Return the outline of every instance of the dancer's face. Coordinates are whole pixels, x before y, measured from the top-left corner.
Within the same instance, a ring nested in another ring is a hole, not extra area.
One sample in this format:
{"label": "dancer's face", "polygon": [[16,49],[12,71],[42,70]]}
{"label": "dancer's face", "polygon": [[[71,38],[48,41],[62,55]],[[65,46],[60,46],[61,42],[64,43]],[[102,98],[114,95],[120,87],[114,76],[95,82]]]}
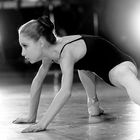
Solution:
{"label": "dancer's face", "polygon": [[19,37],[19,42],[22,49],[22,56],[24,56],[26,60],[30,62],[30,63],[34,63],[40,61],[42,58],[42,52],[41,48],[40,43],[39,41],[36,41],[31,38],[27,36],[24,35],[26,34],[20,34]]}

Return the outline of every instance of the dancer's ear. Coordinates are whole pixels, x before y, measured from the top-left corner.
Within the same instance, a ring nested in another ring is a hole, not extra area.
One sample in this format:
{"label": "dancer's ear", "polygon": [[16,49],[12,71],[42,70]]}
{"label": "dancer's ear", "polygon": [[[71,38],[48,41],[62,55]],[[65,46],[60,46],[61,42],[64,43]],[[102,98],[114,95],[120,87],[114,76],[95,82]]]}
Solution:
{"label": "dancer's ear", "polygon": [[45,45],[45,39],[42,37],[39,38],[40,47],[43,48]]}

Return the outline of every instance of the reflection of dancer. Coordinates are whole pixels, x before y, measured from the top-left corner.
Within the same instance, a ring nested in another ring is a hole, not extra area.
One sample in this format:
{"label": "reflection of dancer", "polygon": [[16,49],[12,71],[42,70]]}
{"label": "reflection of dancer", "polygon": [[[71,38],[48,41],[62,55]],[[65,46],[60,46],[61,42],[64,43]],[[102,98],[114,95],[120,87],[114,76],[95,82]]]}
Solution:
{"label": "reflection of dancer", "polygon": [[113,44],[106,40],[100,37],[96,36],[82,35],[78,35],[66,36],[61,38],[57,38],[53,33],[54,26],[48,17],[43,16],[36,20],[32,20],[21,26],[19,30],[19,41],[22,48],[22,54],[26,59],[32,63],[42,60],[42,64],[39,69],[39,70],[32,83],[31,88],[30,110],[27,118],[19,118],[14,121],[14,123],[32,123],[36,121],[37,112],[42,85],[44,79],[52,63],[57,63],[60,65],[62,72],[62,79],[61,88],[53,100],[51,104],[41,120],[36,124],[30,126],[22,132],[35,132],[45,130],[49,124],[67,101],[71,95],[73,76],[74,69],[78,69],[79,76],[85,89],[87,94],[87,98],[88,110],[90,115],[99,115],[104,112],[99,106],[98,99],[96,93],[95,78],[95,74],[102,78],[106,82],[111,85],[126,89],[128,94],[133,101],[140,104],[140,82],[137,78],[137,69],[135,64],[131,58],[116,48]]}

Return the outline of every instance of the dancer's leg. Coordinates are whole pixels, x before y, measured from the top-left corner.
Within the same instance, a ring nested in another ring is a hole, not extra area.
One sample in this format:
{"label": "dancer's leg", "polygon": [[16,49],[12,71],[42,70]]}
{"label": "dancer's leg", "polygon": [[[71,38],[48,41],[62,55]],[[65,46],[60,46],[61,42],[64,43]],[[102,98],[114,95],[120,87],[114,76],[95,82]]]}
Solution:
{"label": "dancer's leg", "polygon": [[87,96],[87,103],[89,115],[94,116],[99,115],[104,112],[103,111],[103,109],[102,111],[99,107],[99,103],[96,91],[95,76],[92,72],[81,70],[78,71],[79,77],[80,79],[83,85],[83,86],[85,89]]}
{"label": "dancer's leg", "polygon": [[129,61],[125,62],[124,62],[118,65],[109,72],[110,81],[115,85],[119,87],[124,87],[126,90],[130,98],[136,103],[140,105],[140,82],[137,77],[137,72],[138,74],[136,66],[131,62],[127,62]]}

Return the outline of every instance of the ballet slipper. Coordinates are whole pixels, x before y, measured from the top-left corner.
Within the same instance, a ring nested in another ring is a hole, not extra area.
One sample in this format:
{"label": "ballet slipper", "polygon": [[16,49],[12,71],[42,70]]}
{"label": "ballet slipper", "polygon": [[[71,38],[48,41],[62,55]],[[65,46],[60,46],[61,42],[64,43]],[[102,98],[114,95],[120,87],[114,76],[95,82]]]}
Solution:
{"label": "ballet slipper", "polygon": [[88,99],[88,104],[87,102],[88,110],[89,115],[95,117],[93,116],[98,116],[103,114],[104,112],[104,110],[99,107],[99,101],[98,100]]}
{"label": "ballet slipper", "polygon": [[96,116],[99,116],[103,114],[104,112],[104,110],[99,107],[90,106],[92,107],[88,108],[89,117],[90,116],[94,116],[92,117]]}

